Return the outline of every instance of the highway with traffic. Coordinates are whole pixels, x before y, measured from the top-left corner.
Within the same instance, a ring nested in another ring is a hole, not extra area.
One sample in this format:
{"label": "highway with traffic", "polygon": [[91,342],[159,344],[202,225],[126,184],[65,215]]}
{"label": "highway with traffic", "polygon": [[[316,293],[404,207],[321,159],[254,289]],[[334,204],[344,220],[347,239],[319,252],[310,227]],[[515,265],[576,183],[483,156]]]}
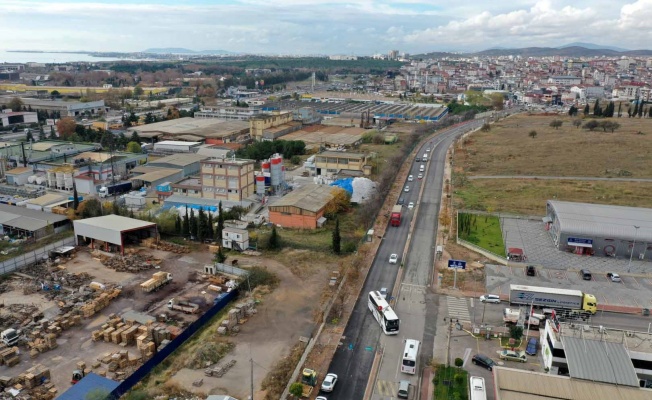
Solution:
{"label": "highway with traffic", "polygon": [[[348,324],[345,329],[342,344],[336,352],[328,372],[335,372],[339,377],[339,381],[332,398],[353,399],[363,399],[375,356],[381,349],[383,355],[375,388],[383,386],[386,390],[381,393],[374,392],[374,396],[396,396],[398,381],[406,379],[411,381],[415,390],[419,376],[402,374],[397,368],[404,338],[416,339],[422,342],[421,361],[432,357],[437,305],[433,293],[426,290],[432,281],[434,252],[445,163],[447,150],[457,137],[482,125],[481,119],[467,122],[442,131],[432,139],[423,143],[416,154],[421,157],[430,148],[427,173],[423,180],[417,180],[420,163],[413,163],[410,174],[414,177],[413,181],[404,183],[403,187],[409,186],[409,192],[403,191],[404,204],[415,203],[415,209],[403,208],[403,219],[399,227],[388,226]],[[397,315],[401,320],[400,333],[395,336],[385,336],[368,308],[368,293],[386,287],[392,294],[399,268],[404,268],[403,280],[395,302]],[[393,252],[399,255],[398,264],[389,264],[389,257]],[[409,227],[416,214],[413,233],[409,234]],[[409,236],[410,240],[408,251],[404,251]],[[425,186],[420,197],[421,185]]]}

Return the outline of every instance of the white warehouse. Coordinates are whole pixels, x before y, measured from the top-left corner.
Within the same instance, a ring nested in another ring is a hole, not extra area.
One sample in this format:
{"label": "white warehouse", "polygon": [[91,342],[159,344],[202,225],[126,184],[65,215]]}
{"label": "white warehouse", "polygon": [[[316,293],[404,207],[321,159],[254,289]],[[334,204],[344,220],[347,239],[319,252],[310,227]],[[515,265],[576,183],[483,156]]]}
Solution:
{"label": "white warehouse", "polygon": [[165,153],[196,153],[200,146],[201,146],[201,142],[192,142],[180,141],[166,140],[154,144],[154,152]]}

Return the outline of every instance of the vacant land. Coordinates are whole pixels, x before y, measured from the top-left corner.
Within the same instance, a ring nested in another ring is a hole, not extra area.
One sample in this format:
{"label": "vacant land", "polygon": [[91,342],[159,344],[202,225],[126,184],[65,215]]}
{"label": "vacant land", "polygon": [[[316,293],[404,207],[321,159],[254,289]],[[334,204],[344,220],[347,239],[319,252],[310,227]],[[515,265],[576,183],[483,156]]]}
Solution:
{"label": "vacant land", "polygon": [[502,256],[506,255],[499,218],[495,216],[460,213],[458,216],[458,230],[460,238],[476,245],[489,251]]}
{"label": "vacant land", "polygon": [[[515,175],[575,177],[628,178],[652,178],[652,143],[647,134],[652,135],[652,119],[611,118],[622,126],[614,133],[604,132],[599,128],[593,132],[573,127],[571,118],[563,116],[532,116],[518,115],[496,123],[489,132],[476,132],[456,148],[455,156],[454,187],[454,201],[457,208],[536,215],[545,214],[545,201],[551,199],[570,201],[642,207],[652,207],[652,199],[647,195],[652,188],[651,182],[514,179],[469,179],[469,176]],[[563,126],[556,130],[548,125],[555,119],[563,120]],[[528,136],[531,130],[538,131],[535,139]]]}
{"label": "vacant land", "polygon": [[[633,118],[608,118],[622,126],[613,133],[605,132],[599,127],[593,132],[572,126],[573,119],[567,116],[540,116],[516,115],[493,124],[490,132],[476,132],[456,148],[455,165],[469,175],[531,175],[564,176],[613,177],[623,176],[638,178],[652,178],[652,120]],[[556,119],[563,121],[563,125],[558,129],[550,127],[550,122]],[[536,138],[531,138],[528,133],[534,129],[537,133]]]}

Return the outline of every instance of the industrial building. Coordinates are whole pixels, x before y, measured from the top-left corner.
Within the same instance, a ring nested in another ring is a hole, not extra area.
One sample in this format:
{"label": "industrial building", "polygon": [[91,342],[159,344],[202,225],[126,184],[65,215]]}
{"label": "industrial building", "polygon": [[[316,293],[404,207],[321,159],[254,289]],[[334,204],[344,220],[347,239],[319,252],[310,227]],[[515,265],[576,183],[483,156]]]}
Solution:
{"label": "industrial building", "polygon": [[293,122],[293,117],[291,112],[278,112],[274,114],[259,115],[250,119],[249,121],[250,131],[250,136],[257,141],[270,140],[268,141],[274,140],[288,133],[292,132],[301,128],[301,122]]}
{"label": "industrial building", "polygon": [[166,121],[132,127],[127,130],[129,135],[136,131],[141,138],[150,140],[153,143],[163,140],[172,140],[203,141],[208,144],[215,144],[245,141],[249,139],[249,123],[245,121],[235,120],[225,120],[208,118],[204,119],[185,117]]}
{"label": "industrial building", "polygon": [[169,140],[154,143],[154,152],[161,153],[166,153],[170,154],[175,153],[189,153],[191,152],[196,153],[198,149],[202,142],[175,141]]}
{"label": "industrial building", "polygon": [[200,178],[202,189],[202,197],[205,198],[219,200],[240,201],[254,194],[254,167],[255,161],[246,159],[209,159],[201,161],[201,173]]}
{"label": "industrial building", "polygon": [[156,223],[111,214],[104,216],[73,221],[74,227],[75,237],[77,245],[90,244],[92,249],[97,248],[107,251],[119,251],[124,255],[124,246],[131,243],[137,244],[143,239],[151,237],[158,237],[157,227]]}
{"label": "industrial building", "polygon": [[66,216],[54,214],[6,204],[0,204],[0,234],[5,235],[36,239],[64,231],[70,228],[70,221]]}
{"label": "industrial building", "polygon": [[259,107],[245,107],[247,108],[239,107],[215,106],[204,106],[199,111],[194,113],[194,118],[203,119],[211,118],[214,119],[248,121],[250,118],[262,113],[261,108]]}
{"label": "industrial building", "polygon": [[[155,168],[182,169],[182,178],[193,175],[197,175],[200,171],[201,161],[209,158],[206,156],[190,153],[182,153],[151,160],[147,163],[146,168]],[[134,169],[134,173],[139,172],[139,168]]]}
{"label": "industrial building", "polygon": [[261,172],[255,172],[256,189],[255,187],[257,195],[264,195],[272,193],[277,193],[286,189],[287,185],[285,179],[285,168],[283,164],[283,157],[279,154],[275,154],[269,159],[261,161]]}
{"label": "industrial building", "polygon": [[284,196],[279,200],[269,205],[269,219],[272,223],[288,228],[313,229],[323,226],[326,221],[324,216],[324,211],[329,202],[334,198],[333,187],[310,184],[293,191]]}
{"label": "industrial building", "polygon": [[[108,112],[108,109],[105,105],[104,100],[88,102],[53,100],[46,100],[21,97],[24,106],[36,111],[58,112],[61,117],[70,116],[80,116],[84,114],[94,115],[100,112]],[[5,97],[0,97],[0,105],[8,105],[15,96],[7,96]]]}
{"label": "industrial building", "polygon": [[311,156],[306,164],[307,169],[313,170],[314,175],[339,174],[344,174],[354,176],[367,175],[371,175],[371,166],[368,162],[367,154],[345,152],[325,151],[314,156],[314,160]]}
{"label": "industrial building", "polygon": [[0,126],[9,126],[15,124],[23,124],[38,123],[37,112],[19,112],[21,111],[12,112],[9,110],[2,110],[2,113],[0,113]]}
{"label": "industrial building", "polygon": [[556,247],[560,250],[586,255],[617,257],[633,257],[640,260],[652,260],[652,253],[648,247],[652,240],[652,209],[548,200],[546,216],[543,220],[545,228],[550,235]]}

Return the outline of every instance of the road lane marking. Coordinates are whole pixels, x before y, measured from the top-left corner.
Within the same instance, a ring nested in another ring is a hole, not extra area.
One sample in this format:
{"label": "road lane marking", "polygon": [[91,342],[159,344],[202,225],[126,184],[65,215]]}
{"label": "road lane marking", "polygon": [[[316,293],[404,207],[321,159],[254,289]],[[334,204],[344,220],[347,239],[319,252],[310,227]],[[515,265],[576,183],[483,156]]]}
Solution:
{"label": "road lane marking", "polygon": [[385,396],[394,396],[398,389],[398,385],[396,382],[384,380],[378,380],[376,383],[376,390],[380,395]]}
{"label": "road lane marking", "polygon": [[459,298],[452,296],[447,296],[448,314],[450,317],[454,317],[464,322],[470,322],[471,320],[468,308],[468,304],[466,298]]}

